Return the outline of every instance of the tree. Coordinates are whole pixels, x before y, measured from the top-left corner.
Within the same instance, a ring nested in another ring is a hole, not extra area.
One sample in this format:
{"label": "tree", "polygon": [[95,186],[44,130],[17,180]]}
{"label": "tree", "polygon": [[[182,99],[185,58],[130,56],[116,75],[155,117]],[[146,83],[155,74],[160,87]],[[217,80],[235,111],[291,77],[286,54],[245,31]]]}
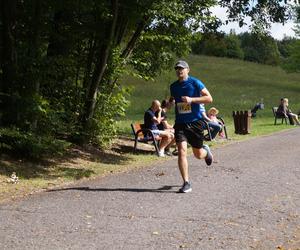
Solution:
{"label": "tree", "polygon": [[285,36],[282,40],[278,41],[277,42],[278,49],[280,53],[280,57],[281,55],[282,59],[284,59],[290,56],[289,53],[289,48],[291,44],[297,40],[297,39],[293,37],[289,37]]}
{"label": "tree", "polygon": [[3,49],[1,51],[1,79],[0,83],[1,105],[2,112],[0,125],[4,125],[9,124],[17,120],[17,113],[10,114],[8,111],[9,107],[14,107],[15,102],[13,98],[9,98],[14,92],[17,83],[16,74],[17,69],[16,54],[16,46],[14,38],[15,34],[16,14],[17,0],[11,1],[0,1],[1,11],[0,15],[2,23],[1,32],[1,44]]}
{"label": "tree", "polygon": [[[99,89],[107,89],[108,93],[115,89],[115,85],[117,84],[118,74],[126,64],[130,64],[142,75],[146,77],[153,76],[162,69],[169,65],[174,55],[179,56],[188,51],[189,41],[191,37],[191,32],[198,28],[201,22],[208,14],[204,12],[212,5],[213,1],[199,1],[197,0],[184,2],[180,1],[147,1],[141,2],[132,0],[131,4],[122,2],[114,5],[107,5],[107,8],[111,14],[111,19],[107,21],[107,28],[110,35],[106,35],[107,39],[103,45],[103,49],[99,51],[98,62],[95,63],[95,68],[94,73],[89,85],[83,111],[81,118],[83,131],[86,133],[94,121],[93,117],[96,107],[98,93]],[[120,34],[116,29],[125,23],[128,22]]]}
{"label": "tree", "polygon": [[201,40],[202,53],[206,55],[213,56],[223,57],[226,56],[226,46],[225,42],[224,35],[223,33],[208,33],[203,35],[203,40]]}
{"label": "tree", "polygon": [[250,33],[246,32],[244,33],[239,35],[241,40],[241,46],[244,52],[244,59],[250,61],[266,64],[274,65],[278,65],[279,63],[279,53],[277,45],[274,39],[270,36],[266,34]]}
{"label": "tree", "polygon": [[232,58],[243,59],[244,57],[244,53],[242,49],[241,48],[241,42],[238,36],[232,31],[231,31],[229,35],[225,36],[226,52],[226,57]]}
{"label": "tree", "polygon": [[[300,40],[298,39],[299,40],[294,40],[288,47],[288,55],[286,59],[287,60],[284,60],[282,65],[285,70],[289,72],[300,72]],[[298,6],[295,8],[296,18],[296,22],[295,31],[296,35],[300,38],[300,6]]]}

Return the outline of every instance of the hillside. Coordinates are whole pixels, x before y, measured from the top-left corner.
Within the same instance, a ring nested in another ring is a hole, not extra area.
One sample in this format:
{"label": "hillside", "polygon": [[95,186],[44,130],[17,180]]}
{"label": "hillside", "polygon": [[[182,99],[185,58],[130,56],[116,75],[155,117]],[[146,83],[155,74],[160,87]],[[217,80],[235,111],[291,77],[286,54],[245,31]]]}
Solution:
{"label": "hillside", "polygon": [[[290,101],[290,108],[296,113],[300,108],[300,74],[288,74],[279,67],[270,66],[233,59],[192,55],[186,58],[190,66],[191,70],[190,75],[197,77],[203,81],[211,93],[214,99],[213,105],[219,109],[224,117],[230,118],[233,110],[243,110],[250,109],[258,102],[262,100],[265,104],[265,109],[258,114],[262,116],[272,117],[271,106],[277,106],[281,97],[287,97]],[[162,99],[169,96],[169,84],[176,79],[174,70],[171,68],[169,72],[164,72],[161,76],[154,79],[154,81],[145,81],[128,77],[124,78],[124,85],[128,86],[132,86],[134,90],[130,99],[131,105],[128,110],[126,119],[133,120],[138,120],[142,119],[144,110],[148,108],[153,99]]]}

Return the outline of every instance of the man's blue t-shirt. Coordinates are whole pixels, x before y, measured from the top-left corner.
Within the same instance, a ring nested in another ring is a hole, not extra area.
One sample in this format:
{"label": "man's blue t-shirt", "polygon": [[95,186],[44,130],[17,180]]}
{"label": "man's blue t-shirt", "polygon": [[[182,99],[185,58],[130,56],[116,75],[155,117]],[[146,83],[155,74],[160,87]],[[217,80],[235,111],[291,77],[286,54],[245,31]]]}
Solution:
{"label": "man's blue t-shirt", "polygon": [[157,124],[151,119],[154,117],[155,117],[155,113],[153,112],[151,108],[150,108],[145,112],[144,117],[144,124],[145,128],[153,130],[158,130]]}
{"label": "man's blue t-shirt", "polygon": [[182,96],[194,97],[198,97],[202,96],[200,92],[205,88],[205,85],[198,79],[194,77],[189,76],[187,80],[180,82],[178,80],[171,84],[170,89],[171,96],[175,98],[176,108],[175,106],[176,118],[175,123],[187,123],[199,120],[203,117],[202,116],[200,108],[200,104],[193,103],[191,104],[185,103],[181,100]]}

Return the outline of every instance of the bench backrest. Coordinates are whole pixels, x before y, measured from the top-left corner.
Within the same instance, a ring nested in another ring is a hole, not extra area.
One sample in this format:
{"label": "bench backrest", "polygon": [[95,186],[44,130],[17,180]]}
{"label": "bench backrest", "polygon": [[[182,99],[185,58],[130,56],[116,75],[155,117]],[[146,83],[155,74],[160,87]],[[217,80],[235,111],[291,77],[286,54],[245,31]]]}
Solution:
{"label": "bench backrest", "polygon": [[[139,130],[144,129],[144,124],[138,123],[132,123],[131,126],[133,134],[136,135],[136,134]],[[144,136],[144,135],[142,132],[138,134],[138,138],[143,138]]]}
{"label": "bench backrest", "polygon": [[278,107],[272,107],[273,115],[276,116],[276,114]]}
{"label": "bench backrest", "polygon": [[[153,137],[154,137],[155,140],[158,141],[162,139],[161,137],[156,135],[152,137],[149,129],[145,129],[145,128],[144,124],[140,123],[132,123],[131,125],[132,131],[135,137],[137,135],[137,138],[141,141],[153,141]],[[141,131],[137,134],[137,133],[139,130],[144,130],[142,131]]]}

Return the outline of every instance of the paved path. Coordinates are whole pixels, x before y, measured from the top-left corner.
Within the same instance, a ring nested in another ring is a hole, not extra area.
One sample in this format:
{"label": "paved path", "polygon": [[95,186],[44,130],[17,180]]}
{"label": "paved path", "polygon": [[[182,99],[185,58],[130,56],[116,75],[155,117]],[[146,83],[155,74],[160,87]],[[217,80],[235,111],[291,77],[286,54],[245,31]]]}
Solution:
{"label": "paved path", "polygon": [[82,183],[73,187],[35,195],[18,202],[0,205],[0,249],[130,249],[228,249],[232,250],[251,249],[300,249],[300,128],[290,130],[272,135],[220,147],[212,150],[219,162],[208,168],[204,162],[189,157],[191,178],[194,192],[186,194],[176,193],[181,183],[176,158],[166,162],[161,166],[152,166],[126,173],[113,175],[90,182]]}

